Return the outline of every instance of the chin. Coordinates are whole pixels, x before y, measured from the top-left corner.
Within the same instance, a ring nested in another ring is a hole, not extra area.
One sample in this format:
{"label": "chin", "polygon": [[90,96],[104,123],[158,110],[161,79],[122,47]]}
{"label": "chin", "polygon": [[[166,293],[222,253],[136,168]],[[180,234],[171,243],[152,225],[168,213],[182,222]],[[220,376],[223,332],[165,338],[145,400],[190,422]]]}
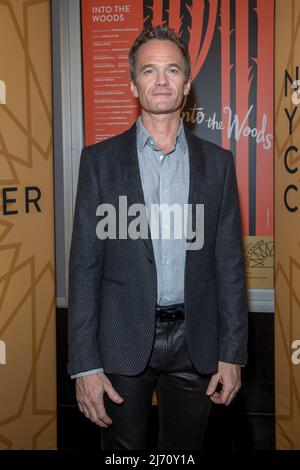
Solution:
{"label": "chin", "polygon": [[159,109],[155,108],[157,109],[153,109],[149,111],[153,114],[170,114],[175,112],[180,108],[170,108],[172,109],[168,108],[167,109],[165,108]]}
{"label": "chin", "polygon": [[170,106],[170,104],[168,105],[165,103],[161,103],[161,105],[149,106],[148,109],[150,112],[155,113],[171,113],[176,111],[181,108],[179,107],[181,106],[174,105]]}

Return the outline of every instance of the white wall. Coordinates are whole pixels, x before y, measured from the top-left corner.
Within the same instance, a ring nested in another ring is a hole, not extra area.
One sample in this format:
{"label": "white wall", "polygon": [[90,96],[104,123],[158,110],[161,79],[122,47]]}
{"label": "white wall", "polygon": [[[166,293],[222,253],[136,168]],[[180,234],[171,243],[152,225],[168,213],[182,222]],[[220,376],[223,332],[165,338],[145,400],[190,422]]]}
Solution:
{"label": "white wall", "polygon": [[81,150],[83,145],[82,85],[81,76],[81,33],[80,10],[80,0],[52,0],[52,14],[53,78],[53,105],[54,127],[54,153],[55,203],[56,259],[56,292],[58,306],[67,306],[68,276],[68,264],[72,226],[73,213],[76,191],[78,170]]}

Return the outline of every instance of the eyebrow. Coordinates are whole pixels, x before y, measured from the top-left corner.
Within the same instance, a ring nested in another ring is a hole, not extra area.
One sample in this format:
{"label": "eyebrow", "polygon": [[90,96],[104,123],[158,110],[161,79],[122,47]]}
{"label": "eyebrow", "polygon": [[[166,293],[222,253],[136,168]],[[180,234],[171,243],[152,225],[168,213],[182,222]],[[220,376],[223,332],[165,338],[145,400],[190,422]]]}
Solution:
{"label": "eyebrow", "polygon": [[[153,67],[155,68],[158,66],[155,64],[153,64],[149,63],[151,64],[146,64],[141,67],[140,72],[141,72],[147,68],[149,67]],[[167,64],[167,67],[175,67],[179,69],[180,70],[182,70],[182,67],[176,63],[170,63],[172,64]]]}

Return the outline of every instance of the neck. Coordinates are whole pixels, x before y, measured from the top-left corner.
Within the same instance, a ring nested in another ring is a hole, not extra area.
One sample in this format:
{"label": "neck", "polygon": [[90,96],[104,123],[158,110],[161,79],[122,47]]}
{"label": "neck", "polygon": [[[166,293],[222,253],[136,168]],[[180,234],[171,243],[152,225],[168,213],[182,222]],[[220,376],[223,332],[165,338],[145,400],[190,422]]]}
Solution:
{"label": "neck", "polygon": [[145,128],[151,135],[154,139],[156,146],[166,152],[170,151],[174,143],[180,124],[180,113],[173,113],[162,115],[155,115],[142,111],[141,118],[142,123]]}

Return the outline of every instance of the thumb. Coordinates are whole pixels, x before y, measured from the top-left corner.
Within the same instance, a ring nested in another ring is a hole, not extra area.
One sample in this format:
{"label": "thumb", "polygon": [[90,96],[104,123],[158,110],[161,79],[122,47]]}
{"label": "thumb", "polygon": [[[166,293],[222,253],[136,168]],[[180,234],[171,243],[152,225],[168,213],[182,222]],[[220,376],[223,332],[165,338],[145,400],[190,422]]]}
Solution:
{"label": "thumb", "polygon": [[106,392],[109,397],[113,402],[118,403],[122,403],[124,400],[117,392],[113,387],[111,384],[106,386]]}
{"label": "thumb", "polygon": [[206,394],[206,395],[211,396],[216,390],[218,383],[219,379],[219,375],[217,374],[212,376],[207,389]]}

